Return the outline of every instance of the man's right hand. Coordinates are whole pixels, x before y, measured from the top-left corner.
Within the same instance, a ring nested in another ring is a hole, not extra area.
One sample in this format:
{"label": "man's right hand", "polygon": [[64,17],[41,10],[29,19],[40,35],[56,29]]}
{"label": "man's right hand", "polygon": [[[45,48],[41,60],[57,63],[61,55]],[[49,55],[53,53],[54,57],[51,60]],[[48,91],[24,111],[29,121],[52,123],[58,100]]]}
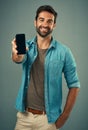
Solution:
{"label": "man's right hand", "polygon": [[24,58],[24,54],[22,54],[18,55],[17,47],[16,43],[16,39],[13,39],[12,42],[12,60],[15,62],[22,62]]}
{"label": "man's right hand", "polygon": [[12,53],[17,55],[18,52],[16,48],[17,48],[16,41],[16,39],[13,39],[12,42]]}

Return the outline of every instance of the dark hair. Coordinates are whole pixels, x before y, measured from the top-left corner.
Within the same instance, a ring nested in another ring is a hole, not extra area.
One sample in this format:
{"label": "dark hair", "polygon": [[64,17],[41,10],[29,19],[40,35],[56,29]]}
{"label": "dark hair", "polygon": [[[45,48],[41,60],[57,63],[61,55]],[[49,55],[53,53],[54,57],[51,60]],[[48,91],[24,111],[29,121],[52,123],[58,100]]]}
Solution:
{"label": "dark hair", "polygon": [[41,11],[46,11],[53,14],[54,16],[54,23],[56,23],[57,13],[50,5],[45,5],[41,6],[37,9],[35,19],[36,21],[39,15],[39,13],[43,12]]}

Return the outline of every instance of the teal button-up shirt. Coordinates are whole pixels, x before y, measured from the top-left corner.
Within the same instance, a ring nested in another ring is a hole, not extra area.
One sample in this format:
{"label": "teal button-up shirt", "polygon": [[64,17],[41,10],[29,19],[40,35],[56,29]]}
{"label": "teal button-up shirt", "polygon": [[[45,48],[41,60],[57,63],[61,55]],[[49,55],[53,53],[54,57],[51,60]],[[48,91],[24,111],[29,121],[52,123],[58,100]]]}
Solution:
{"label": "teal button-up shirt", "polygon": [[[50,46],[47,51],[46,54],[44,66],[44,71],[45,69],[44,76],[44,83],[45,105],[46,113],[48,118],[48,122],[52,123],[55,122],[60,115],[61,114],[62,96],[62,73],[64,73],[64,75],[68,88],[76,87],[80,87],[80,85],[77,74],[76,65],[74,58],[69,48],[62,44],[58,42],[53,39],[51,42]],[[29,49],[26,54],[25,57],[25,58],[22,62],[23,72],[22,79],[22,83],[20,88],[18,94],[16,102],[16,109],[19,111],[23,112],[25,111],[26,103],[26,96],[28,87],[30,80],[30,72],[32,65],[36,58],[38,53],[37,50],[36,38],[33,39],[27,42],[27,46]]]}

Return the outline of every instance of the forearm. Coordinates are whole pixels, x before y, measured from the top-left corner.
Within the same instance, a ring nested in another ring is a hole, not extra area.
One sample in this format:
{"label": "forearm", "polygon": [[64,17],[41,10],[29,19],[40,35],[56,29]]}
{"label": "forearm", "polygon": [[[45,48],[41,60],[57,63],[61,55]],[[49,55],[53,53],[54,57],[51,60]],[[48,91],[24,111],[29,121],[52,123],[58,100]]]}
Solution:
{"label": "forearm", "polygon": [[58,128],[62,127],[68,118],[73,107],[75,103],[79,90],[79,88],[73,88],[69,89],[69,91],[67,97],[66,104],[65,104],[63,112],[56,122],[56,124],[57,128]]}
{"label": "forearm", "polygon": [[66,102],[63,112],[64,113],[67,115],[69,115],[75,103],[79,90],[79,88],[73,88],[69,89],[69,90]]}

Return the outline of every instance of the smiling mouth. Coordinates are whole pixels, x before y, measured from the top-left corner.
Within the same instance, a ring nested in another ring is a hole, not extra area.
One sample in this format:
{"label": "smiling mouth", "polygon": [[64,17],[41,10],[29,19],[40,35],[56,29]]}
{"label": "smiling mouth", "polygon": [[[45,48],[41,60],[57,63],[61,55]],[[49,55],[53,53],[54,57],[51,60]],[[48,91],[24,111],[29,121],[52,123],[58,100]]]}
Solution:
{"label": "smiling mouth", "polygon": [[46,28],[43,27],[39,29],[43,32],[48,32],[49,30],[50,29]]}
{"label": "smiling mouth", "polygon": [[36,30],[40,36],[45,37],[49,35],[51,32],[52,34],[52,29],[51,31],[49,27],[39,26],[40,27],[36,27]]}

